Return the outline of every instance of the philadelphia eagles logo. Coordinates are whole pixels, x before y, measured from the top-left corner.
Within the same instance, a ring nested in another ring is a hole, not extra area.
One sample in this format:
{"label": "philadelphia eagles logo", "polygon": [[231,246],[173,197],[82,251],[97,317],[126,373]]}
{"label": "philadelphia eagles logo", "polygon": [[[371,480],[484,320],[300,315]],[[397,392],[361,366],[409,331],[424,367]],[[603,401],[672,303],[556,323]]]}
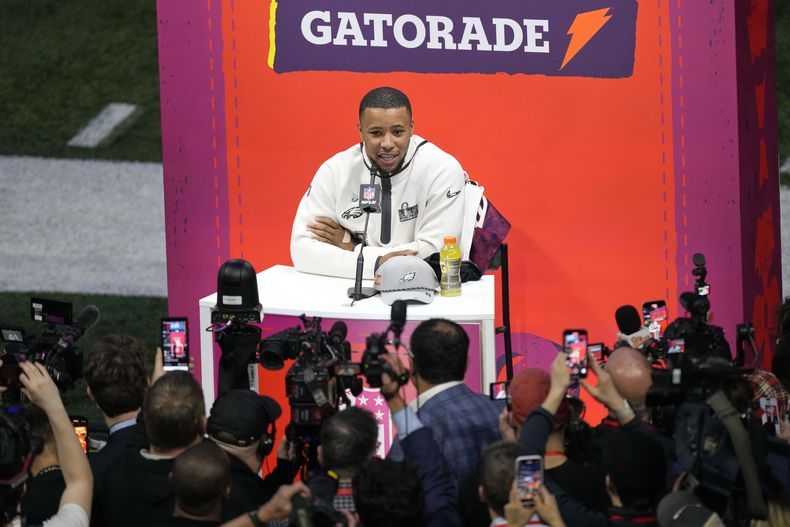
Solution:
{"label": "philadelphia eagles logo", "polygon": [[399,279],[399,283],[403,284],[404,283],[414,280],[416,276],[416,272],[412,272],[414,271],[408,273]]}
{"label": "philadelphia eagles logo", "polygon": [[360,207],[352,207],[341,214],[342,218],[347,220],[354,218],[358,218],[362,216],[363,212]]}

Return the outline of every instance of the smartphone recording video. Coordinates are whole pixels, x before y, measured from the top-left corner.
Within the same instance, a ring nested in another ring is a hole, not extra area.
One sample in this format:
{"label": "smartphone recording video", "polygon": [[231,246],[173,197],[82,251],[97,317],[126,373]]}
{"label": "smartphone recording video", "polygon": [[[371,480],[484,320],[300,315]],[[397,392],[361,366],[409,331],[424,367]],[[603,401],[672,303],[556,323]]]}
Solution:
{"label": "smartphone recording video", "polygon": [[566,330],[563,334],[564,350],[567,355],[566,364],[569,367],[572,378],[577,379],[586,377],[588,372],[587,368],[588,342],[587,334],[586,330]]}
{"label": "smartphone recording video", "polygon": [[88,437],[89,431],[87,418],[82,416],[70,416],[70,417],[74,431],[78,438],[84,453],[88,453]]}
{"label": "smartphone recording video", "polygon": [[669,323],[668,312],[665,301],[661,300],[649,301],[643,304],[643,310],[644,324],[649,330],[650,338],[658,340],[662,337]]}
{"label": "smartphone recording video", "polygon": [[187,318],[164,318],[162,321],[162,342],[161,346],[163,354],[164,364],[165,371],[182,370],[188,370],[189,363]]}
{"label": "smartphone recording video", "polygon": [[516,465],[515,470],[517,491],[522,504],[529,507],[533,506],[535,501],[535,495],[542,484],[543,476],[543,457],[535,455],[529,455],[527,456],[519,456],[516,460]]}

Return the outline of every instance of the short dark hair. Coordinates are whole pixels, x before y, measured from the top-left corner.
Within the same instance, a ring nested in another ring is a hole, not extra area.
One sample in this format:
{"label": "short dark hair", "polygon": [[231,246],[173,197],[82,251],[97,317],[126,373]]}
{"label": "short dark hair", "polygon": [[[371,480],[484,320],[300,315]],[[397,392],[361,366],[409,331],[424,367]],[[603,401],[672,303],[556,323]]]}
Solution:
{"label": "short dark hair", "polygon": [[221,448],[211,441],[203,441],[185,450],[175,459],[173,467],[172,478],[176,502],[186,512],[196,515],[206,515],[224,494],[230,483],[230,462],[228,456]]}
{"label": "short dark hair", "polygon": [[24,407],[25,418],[30,426],[31,435],[41,438],[44,443],[54,443],[54,433],[47,415],[42,409],[35,405],[29,404]]}
{"label": "short dark hair", "polygon": [[151,445],[166,450],[189,447],[202,433],[202,420],[205,416],[205,405],[201,388],[191,373],[183,371],[172,371],[165,374],[153,384],[146,394],[143,406],[143,412],[146,429]]}
{"label": "short dark hair", "polygon": [[460,381],[464,379],[467,366],[469,342],[468,336],[463,328],[455,322],[444,319],[430,319],[420,324],[411,335],[410,344],[413,366],[420,377],[432,384],[439,384],[452,381]]}
{"label": "short dark hair", "polygon": [[664,447],[656,440],[639,432],[617,429],[603,449],[603,468],[605,473],[609,475],[625,508],[642,511],[655,510],[666,489],[666,460]]}
{"label": "short dark hair", "polygon": [[353,481],[353,492],[356,509],[364,525],[374,525],[378,527],[409,527],[422,524],[422,517],[424,509],[424,500],[421,487],[417,478],[404,464],[372,457],[362,466]]}
{"label": "short dark hair", "polygon": [[515,473],[515,461],[522,451],[516,443],[509,441],[497,441],[486,446],[483,451],[480,472],[480,484],[483,489],[483,495],[488,506],[500,516],[504,516],[504,506],[509,500],[509,495]]}
{"label": "short dark hair", "polygon": [[104,337],[95,343],[88,354],[83,368],[85,377],[94,399],[101,411],[110,418],[124,413],[140,409],[148,386],[148,379],[145,360],[146,353],[141,341],[128,335],[112,334]]}
{"label": "short dark hair", "polygon": [[378,425],[373,415],[368,411],[354,407],[349,407],[326,420],[321,427],[320,438],[324,462],[327,468],[332,470],[344,477],[352,477],[365,462],[373,456],[376,450],[378,435]]}
{"label": "short dark hair", "polygon": [[410,102],[408,98],[404,93],[397,89],[389,87],[378,87],[368,92],[362,99],[359,106],[359,117],[361,118],[366,108],[395,109],[405,107],[410,117],[413,114]]}

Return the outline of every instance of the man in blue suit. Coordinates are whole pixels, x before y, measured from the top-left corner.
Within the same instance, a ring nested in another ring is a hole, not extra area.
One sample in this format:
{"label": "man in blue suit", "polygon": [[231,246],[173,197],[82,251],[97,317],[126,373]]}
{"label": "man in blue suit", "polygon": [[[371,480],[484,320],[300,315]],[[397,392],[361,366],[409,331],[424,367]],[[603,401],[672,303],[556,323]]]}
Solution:
{"label": "man in blue suit", "polygon": [[[420,324],[412,334],[410,342],[411,376],[419,397],[410,404],[423,425],[430,428],[452,473],[457,484],[476,469],[480,461],[483,448],[488,444],[499,439],[498,418],[504,404],[499,401],[491,401],[488,396],[473,392],[463,382],[467,367],[469,339],[463,328],[454,322],[443,319],[431,319]],[[396,438],[389,455],[391,459],[398,461],[404,459],[401,447]]]}

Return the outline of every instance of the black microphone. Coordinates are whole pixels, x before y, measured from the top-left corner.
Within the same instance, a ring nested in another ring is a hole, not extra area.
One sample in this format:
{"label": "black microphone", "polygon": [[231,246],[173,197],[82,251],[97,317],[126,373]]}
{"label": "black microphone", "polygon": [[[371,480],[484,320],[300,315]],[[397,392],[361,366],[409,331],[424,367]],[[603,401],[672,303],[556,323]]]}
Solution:
{"label": "black microphone", "polygon": [[100,319],[100,311],[98,307],[94,305],[87,305],[78,314],[72,326],[66,330],[55,346],[56,349],[64,350],[69,347],[84,334],[96,325]]}
{"label": "black microphone", "polygon": [[616,337],[621,341],[626,341],[629,346],[640,349],[649,336],[649,329],[643,326],[639,313],[635,307],[631,305],[625,305],[618,308],[615,313],[615,318],[619,331]]}
{"label": "black microphone", "polygon": [[342,321],[338,321],[333,324],[328,336],[329,340],[333,347],[340,349],[345,360],[350,360],[351,356],[350,344],[346,341],[348,330],[347,325]]}
{"label": "black microphone", "polygon": [[355,283],[354,287],[347,290],[347,295],[355,301],[373,296],[377,293],[377,289],[370,287],[362,287],[362,279],[364,267],[364,249],[367,245],[367,234],[370,215],[372,213],[381,211],[381,190],[380,186],[375,184],[375,179],[377,175],[377,170],[375,166],[370,167],[371,180],[369,184],[364,184],[360,185],[359,197],[360,209],[366,213],[363,235],[356,266]]}
{"label": "black microphone", "polygon": [[399,348],[401,335],[406,321],[407,309],[407,305],[405,301],[401,300],[397,300],[392,304],[391,313],[391,321],[390,328],[393,332],[393,345],[396,350]]}

